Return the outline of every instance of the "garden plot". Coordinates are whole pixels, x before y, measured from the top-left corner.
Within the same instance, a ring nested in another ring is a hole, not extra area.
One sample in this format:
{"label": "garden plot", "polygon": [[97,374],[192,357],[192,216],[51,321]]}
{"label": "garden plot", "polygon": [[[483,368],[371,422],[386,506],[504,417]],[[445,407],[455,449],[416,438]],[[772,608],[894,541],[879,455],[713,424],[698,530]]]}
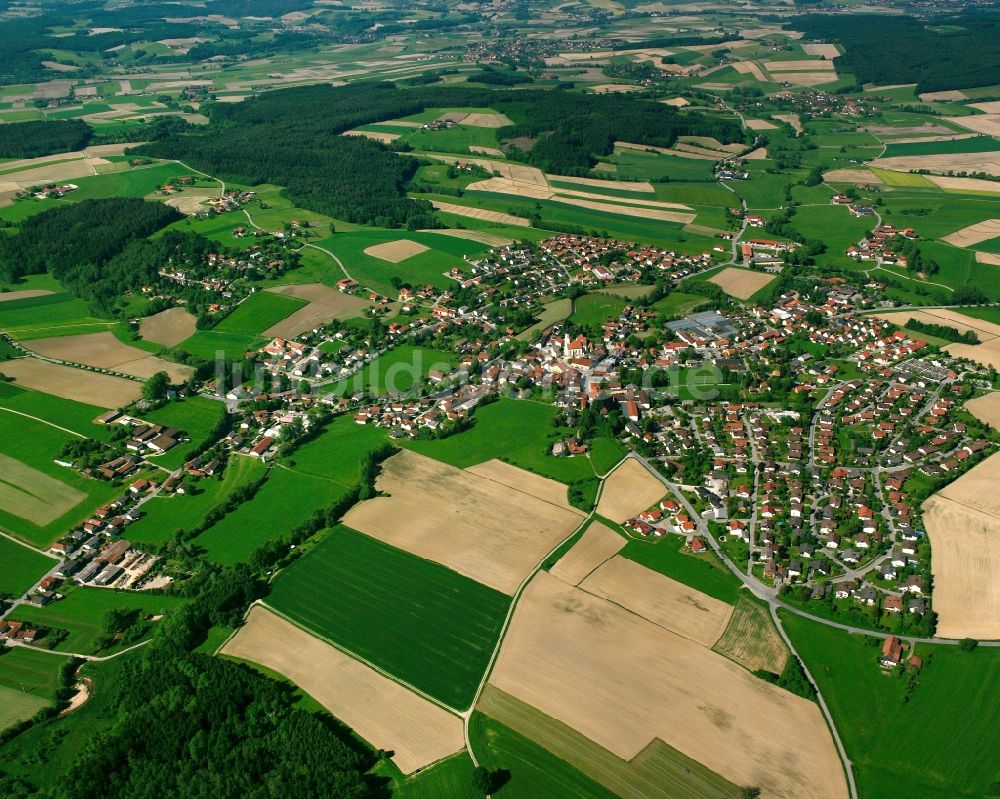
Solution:
{"label": "garden plot", "polygon": [[845,799],[848,795],[841,764],[818,705],[757,678],[733,662],[699,644],[668,631],[615,604],[568,585],[544,571],[532,580],[517,607],[490,682],[496,687],[569,726],[621,758],[631,761],[657,737],[737,785],[760,785],[763,795],[791,799]]}
{"label": "garden plot", "polygon": [[[312,330],[335,319],[342,320],[361,316],[370,303],[360,297],[335,290],[321,283],[283,286],[266,290],[278,294],[308,301],[307,305],[263,331],[262,335],[266,337],[295,338],[304,332]],[[392,242],[390,247],[401,242]],[[422,251],[428,249],[420,245]]]}
{"label": "garden plot", "polygon": [[398,263],[427,251],[429,248],[417,242],[406,239],[374,245],[363,250],[364,254],[392,263]]}
{"label": "garden plot", "polygon": [[728,267],[708,280],[721,287],[725,293],[737,298],[745,300],[766,286],[775,279],[774,275],[749,270],[735,267]]}
{"label": "garden plot", "polygon": [[344,524],[411,553],[443,565],[506,594],[512,594],[533,569],[556,546],[578,528],[581,518],[577,512],[542,500],[492,480],[415,453],[405,449],[385,462],[375,485],[384,494],[353,507],[344,518]]}
{"label": "garden plot", "polygon": [[923,506],[924,518],[932,546],[931,564],[934,581],[934,608],[938,615],[937,636],[953,638],[969,637],[991,639],[1000,638],[1000,582],[995,578],[1000,571],[1000,496],[995,489],[1000,477],[1000,456],[993,455],[930,498]]}
{"label": "garden plot", "polygon": [[4,362],[0,371],[20,385],[59,397],[110,409],[126,406],[141,397],[142,387],[140,383],[122,378],[97,373],[51,363],[34,358],[21,358]]}
{"label": "garden plot", "polygon": [[625,538],[600,522],[592,522],[583,535],[566,554],[561,557],[550,570],[550,573],[569,584],[576,585],[604,563],[618,553],[626,544]]}
{"label": "garden plot", "polygon": [[33,340],[30,344],[31,350],[47,358],[112,370],[141,377],[147,378],[160,371],[166,371],[173,383],[185,382],[194,372],[194,368],[160,359],[143,350],[122,343],[110,332],[106,332],[38,339]]}
{"label": "garden plot", "polygon": [[464,746],[463,721],[375,670],[314,637],[262,606],[254,606],[250,611],[246,623],[221,649],[220,653],[259,664],[288,678],[374,747],[393,752],[393,760],[403,773],[410,773],[461,750]]}
{"label": "garden plot", "polygon": [[665,486],[638,461],[633,458],[629,458],[616,468],[604,482],[597,510],[598,515],[619,523],[635,516],[653,505],[667,493]]}
{"label": "garden plot", "polygon": [[174,307],[142,319],[140,323],[140,335],[146,340],[161,344],[167,347],[172,347],[191,337],[196,331],[196,320],[194,316],[182,307]]}

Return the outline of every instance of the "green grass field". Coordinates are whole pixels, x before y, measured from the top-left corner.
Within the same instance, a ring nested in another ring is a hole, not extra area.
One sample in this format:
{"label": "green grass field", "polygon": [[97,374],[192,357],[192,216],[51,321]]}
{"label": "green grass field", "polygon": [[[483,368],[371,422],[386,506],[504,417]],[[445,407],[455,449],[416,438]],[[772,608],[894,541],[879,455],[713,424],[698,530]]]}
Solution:
{"label": "green grass field", "polygon": [[463,709],[469,705],[487,664],[509,604],[508,597],[442,566],[414,556],[345,527],[333,529],[323,541],[277,577],[266,603],[294,620],[454,708]]}
{"label": "green grass field", "polygon": [[61,291],[53,294],[7,301],[0,303],[0,328],[14,339],[25,340],[54,336],[98,332],[109,329],[115,322],[92,316],[86,302]]}
{"label": "green grass field", "polygon": [[875,168],[871,170],[885,185],[893,187],[920,188],[936,188],[935,184],[926,178],[918,174],[906,173],[880,169]]}
{"label": "green grass field", "polygon": [[44,423],[10,413],[0,413],[0,453],[9,457],[83,494],[84,498],[50,522],[40,525],[15,515],[7,509],[0,509],[0,527],[43,549],[98,506],[114,497],[120,491],[115,486],[85,477],[70,468],[58,466],[54,461],[63,445],[75,437]]}
{"label": "green grass field", "polygon": [[552,440],[569,435],[569,430],[552,427],[552,421],[557,409],[540,403],[507,399],[476,409],[474,426],[469,430],[442,440],[402,442],[404,447],[459,467],[464,468],[495,458],[500,458],[522,468],[562,482],[593,478],[593,472],[586,458],[557,458],[550,455]]}
{"label": "green grass field", "polygon": [[924,155],[993,152],[1000,149],[1000,143],[988,136],[977,136],[964,139],[903,143],[888,143],[883,157],[910,156]]}
{"label": "green grass field", "polygon": [[90,177],[79,178],[73,181],[79,188],[58,202],[77,202],[87,199],[98,199],[121,196],[144,197],[180,175],[191,174],[190,170],[172,162]]}
{"label": "green grass field", "polygon": [[46,572],[56,564],[55,560],[38,553],[4,537],[0,537],[0,592],[0,596],[18,597],[28,590]]}
{"label": "green grass field", "polygon": [[537,314],[538,322],[517,334],[519,340],[531,342],[535,340],[539,333],[552,325],[569,317],[573,308],[573,301],[567,298],[563,298],[544,304],[541,311]]}
{"label": "green grass field", "polygon": [[[103,619],[106,612],[113,609],[141,610],[143,614],[154,615],[166,612],[184,602],[181,598],[134,591],[121,591],[94,587],[80,586],[60,590],[66,597],[41,608],[22,606],[17,608],[15,616],[18,620],[28,621],[52,629],[66,630],[69,634],[57,646],[55,651],[71,653],[96,654],[98,641],[103,632]],[[47,639],[40,639],[38,644],[44,646]]]}
{"label": "green grass field", "polygon": [[618,297],[606,294],[595,293],[582,296],[575,300],[573,313],[569,319],[570,323],[590,328],[599,328],[606,322],[618,318],[628,302]]}
{"label": "green grass field", "polygon": [[479,712],[474,712],[470,722],[470,734],[477,757],[483,765],[492,770],[501,768],[509,772],[509,780],[492,795],[500,799],[605,799],[613,799],[617,795],[594,782],[576,768],[560,759],[529,739],[497,721]]}
{"label": "green grass field", "polygon": [[173,348],[176,351],[184,351],[205,360],[214,360],[220,354],[229,360],[242,361],[246,352],[254,350],[265,343],[261,337],[239,333],[212,330],[198,330],[192,336]]}
{"label": "green grass field", "polygon": [[970,654],[951,646],[918,645],[917,652],[925,662],[907,702],[903,698],[907,678],[899,672],[884,675],[877,663],[882,641],[853,635],[782,612],[783,625],[817,682],[855,768],[861,797],[899,795],[919,797],[984,797],[991,782],[1000,779],[1000,695],[995,689],[1000,682],[1000,650],[980,648]]}
{"label": "green grass field", "polygon": [[620,555],[730,604],[735,604],[739,598],[740,582],[713,554],[696,555],[682,553],[680,540],[677,536],[667,535],[655,542],[632,540],[620,551]]}
{"label": "green grass field", "polygon": [[239,334],[253,337],[260,336],[263,331],[284,319],[307,304],[305,300],[273,293],[258,291],[249,297],[212,329],[221,332]]}
{"label": "green grass field", "polygon": [[295,472],[338,482],[346,487],[355,485],[361,477],[359,463],[363,454],[374,449],[387,441],[386,431],[373,425],[358,425],[349,414],[333,420],[315,439],[302,445],[290,456],[282,461],[282,466]]}
{"label": "green grass field", "polygon": [[265,466],[255,458],[233,455],[221,477],[208,478],[186,481],[187,492],[183,495],[158,495],[142,506],[143,517],[128,527],[128,539],[138,543],[161,544],[171,539],[177,530],[189,530],[195,527],[209,510],[221,502],[236,488],[251,482],[264,474]]}
{"label": "green grass field", "polygon": [[[58,683],[59,668],[66,662],[65,658],[20,647],[0,649],[0,686],[46,700],[51,700]],[[21,615],[11,616],[19,619]]]}
{"label": "green grass field", "polygon": [[596,438],[590,444],[590,459],[597,474],[604,474],[610,471],[628,452],[627,448],[619,441],[608,438]]}
{"label": "green grass field", "polygon": [[467,753],[463,752],[452,756],[394,784],[392,792],[394,799],[463,799],[480,799],[481,794],[476,791],[473,784],[473,764]]}
{"label": "green grass field", "polygon": [[456,354],[425,347],[418,347],[404,344],[396,347],[377,358],[351,377],[327,387],[323,391],[338,395],[351,395],[362,390],[377,395],[408,392],[433,369],[448,373],[460,360]]}
{"label": "green grass field", "polygon": [[[12,725],[29,719],[48,704],[45,699],[17,689],[0,685],[0,732]],[[3,661],[0,659],[0,670],[3,666]]]}
{"label": "green grass field", "polygon": [[195,547],[204,549],[209,560],[227,565],[246,561],[261,544],[279,537],[292,528],[308,519],[315,511],[331,504],[346,494],[350,487],[334,480],[295,472],[284,468],[276,467],[271,469],[267,480],[252,499],[226,515],[223,519],[193,540]]}
{"label": "green grass field", "polygon": [[652,304],[652,310],[669,317],[680,316],[690,313],[708,302],[706,298],[696,295],[679,292],[674,292]]}

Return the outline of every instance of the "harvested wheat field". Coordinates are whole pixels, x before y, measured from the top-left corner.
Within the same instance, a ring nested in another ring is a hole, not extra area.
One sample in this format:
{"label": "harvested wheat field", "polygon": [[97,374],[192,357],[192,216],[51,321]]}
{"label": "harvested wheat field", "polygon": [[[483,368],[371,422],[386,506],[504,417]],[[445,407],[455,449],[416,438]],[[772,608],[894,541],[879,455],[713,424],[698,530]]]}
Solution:
{"label": "harvested wheat field", "polygon": [[557,481],[533,473],[496,459],[492,459],[466,468],[465,471],[487,480],[495,482],[549,503],[565,508],[583,517],[585,514],[569,505],[567,486]]}
{"label": "harvested wheat field", "polygon": [[732,267],[727,268],[710,278],[709,281],[719,286],[729,295],[740,299],[747,299],[774,280],[774,275],[752,271],[747,269]]}
{"label": "harvested wheat field", "polygon": [[251,608],[245,624],[220,650],[222,654],[259,664],[288,678],[371,745],[394,753],[392,759],[403,773],[410,773],[462,749],[464,745],[463,726],[460,719],[280,617],[265,606],[256,605]]}
{"label": "harvested wheat field", "polygon": [[581,514],[562,505],[549,503],[505,485],[404,449],[384,463],[375,487],[386,494],[354,506],[343,519],[346,525],[399,548],[441,564],[510,596],[540,561],[581,524]]}
{"label": "harvested wheat field", "polygon": [[196,331],[196,318],[182,307],[174,307],[142,319],[140,323],[140,333],[143,339],[161,344],[167,347],[172,347],[191,337]]}
{"label": "harvested wheat field", "polygon": [[571,727],[624,760],[632,760],[657,737],[737,785],[760,785],[764,796],[786,799],[844,799],[848,796],[840,761],[818,705],[757,678],[726,658],[697,643],[662,628],[613,603],[566,584],[543,571],[532,580],[517,606],[489,683]]}
{"label": "harvested wheat field", "polygon": [[800,118],[798,114],[774,114],[773,117],[787,123],[792,126],[795,131],[801,133],[803,130]]}
{"label": "harvested wheat field", "polygon": [[470,152],[494,157],[506,157],[503,151],[497,148],[478,145],[470,145],[469,148]]}
{"label": "harvested wheat field", "polygon": [[49,290],[39,289],[28,289],[26,290],[21,290],[5,292],[0,292],[0,303],[22,299],[37,297],[52,294],[53,292]]}
{"label": "harvested wheat field", "polygon": [[122,343],[109,331],[97,333],[37,339],[30,342],[30,350],[48,358],[112,370],[144,378],[149,377],[160,371],[166,371],[173,383],[185,382],[194,372],[194,368],[160,359],[143,350]]}
{"label": "harvested wheat field", "polygon": [[690,105],[689,101],[682,97],[677,97],[659,101],[665,104],[674,107],[684,107]]}
{"label": "harvested wheat field", "polygon": [[995,194],[1000,194],[1000,183],[983,179],[929,175],[921,176],[945,190]]}
{"label": "harvested wheat field", "polygon": [[978,419],[1000,430],[1000,393],[994,392],[990,392],[965,403],[965,409]]}
{"label": "harvested wheat field", "polygon": [[677,138],[680,142],[704,148],[713,151],[717,151],[732,154],[738,153],[746,149],[746,145],[742,143],[738,143],[724,144],[712,137],[687,135]]}
{"label": "harvested wheat field", "polygon": [[[870,163],[871,167],[902,172],[925,170],[933,172],[978,172],[1000,177],[1000,144],[998,144],[998,150],[994,152],[966,153],[908,156],[900,156],[876,159]],[[994,184],[994,191],[998,190]]]}
{"label": "harvested wheat field", "polygon": [[143,389],[139,382],[50,363],[36,358],[20,358],[4,362],[0,371],[20,385],[60,397],[110,409],[124,407],[140,397]]}
{"label": "harvested wheat field", "polygon": [[[1000,517],[936,494],[923,504],[924,521],[932,547],[931,565],[934,583],[933,605],[938,616],[936,636],[947,638],[1000,639]],[[996,482],[1000,476],[988,460],[968,474],[986,466],[993,471],[993,481],[988,490],[995,494]],[[958,492],[964,495],[969,489],[959,487]],[[963,481],[964,477],[948,488]]]}
{"label": "harvested wheat field", "polygon": [[[817,60],[801,60],[769,61],[764,63],[764,67],[771,72],[814,72],[827,71],[831,72],[835,71],[835,66],[832,61]],[[783,75],[781,79],[785,79]]]}
{"label": "harvested wheat field", "polygon": [[714,651],[729,658],[752,672],[761,669],[780,675],[790,654],[773,623],[767,608],[746,596],[742,596],[733,610],[729,623],[725,631],[713,647]]}
{"label": "harvested wheat field", "polygon": [[405,239],[399,240],[371,246],[363,250],[364,254],[392,263],[397,263],[424,252],[429,248],[417,242]]}
{"label": "harvested wheat field", "polygon": [[627,93],[641,91],[645,90],[643,86],[626,84],[613,83],[611,84],[600,84],[592,87],[593,92],[598,94],[613,93]]}
{"label": "harvested wheat field", "polygon": [[956,328],[960,333],[974,332],[982,343],[1000,336],[1000,326],[986,321],[975,319],[947,309],[928,309],[920,311],[900,311],[878,314],[876,316],[905,328],[910,320],[932,324],[945,325]]}
{"label": "harvested wheat field", "polygon": [[719,640],[728,625],[733,609],[731,605],[711,597],[631,560],[617,556],[608,560],[578,584],[582,590],[608,600],[665,629],[710,648]]}
{"label": "harvested wheat field", "polygon": [[267,337],[294,338],[305,332],[327,323],[332,319],[347,319],[360,316],[370,303],[360,297],[338,291],[322,284],[315,283],[294,285],[265,289],[270,292],[308,301],[308,304],[261,333]]}
{"label": "harvested wheat field", "polygon": [[944,350],[954,357],[968,358],[985,366],[1000,369],[1000,339],[992,339],[982,343],[973,345],[956,343],[945,345]]}
{"label": "harvested wheat field", "polygon": [[766,147],[759,147],[746,154],[742,157],[746,160],[766,160],[768,156]]}
{"label": "harvested wheat field", "polygon": [[751,61],[736,62],[732,64],[733,68],[740,74],[749,74],[756,80],[760,82],[768,82],[769,80],[759,65]]}
{"label": "harvested wheat field", "polygon": [[748,128],[752,130],[768,130],[778,128],[773,123],[766,120],[756,119],[747,119],[745,123]]}
{"label": "harvested wheat field", "polygon": [[608,180],[593,178],[552,175],[546,174],[546,179],[598,188],[641,193],[655,193],[655,188],[647,181],[630,181]]}
{"label": "harvested wheat field", "polygon": [[688,224],[695,220],[697,214],[655,208],[621,205],[610,202],[601,202],[557,195],[550,198],[551,201],[569,205],[623,216],[650,219],[681,224]]}
{"label": "harvested wheat field", "polygon": [[996,254],[988,253],[977,251],[975,254],[977,263],[1000,266],[1000,255]]}
{"label": "harvested wheat field", "polygon": [[626,544],[626,539],[600,522],[592,522],[583,535],[566,554],[561,557],[550,569],[550,573],[569,584],[576,585],[607,560],[617,554]]}
{"label": "harvested wheat field", "polygon": [[[175,208],[186,215],[191,216],[207,210],[207,201],[220,195],[218,190],[208,189],[189,188],[178,194],[173,195],[164,200],[165,204]],[[145,199],[155,199],[161,196],[158,192],[150,195]]]}
{"label": "harvested wheat field", "polygon": [[502,177],[492,177],[471,183],[467,186],[467,190],[508,194],[535,199],[550,199],[556,192],[546,184],[540,184],[532,182],[524,182]]}
{"label": "harvested wheat field", "polygon": [[806,43],[801,46],[805,54],[815,56],[831,59],[838,57],[840,53],[837,45],[828,43]]}
{"label": "harvested wheat field", "polygon": [[825,172],[823,176],[825,182],[830,183],[844,182],[847,183],[864,183],[872,185],[879,185],[883,181],[874,173],[869,170],[857,169],[837,169]]}
{"label": "harvested wheat field", "polygon": [[531,222],[526,218],[489,210],[433,200],[432,204],[435,209],[459,216],[493,222],[500,224],[524,227],[531,227]]}
{"label": "harvested wheat field", "polygon": [[1000,219],[990,219],[968,226],[943,237],[944,241],[959,247],[971,247],[980,243],[1000,236]]}
{"label": "harvested wheat field", "polygon": [[47,525],[72,509],[87,497],[84,493],[48,475],[4,454],[0,454],[0,506],[5,511],[40,526]]}
{"label": "harvested wheat field", "polygon": [[487,113],[470,113],[461,120],[461,124],[470,126],[486,128],[499,128],[513,125],[514,124],[505,114]]}
{"label": "harvested wheat field", "polygon": [[597,509],[598,514],[615,522],[621,523],[635,516],[652,506],[666,494],[667,490],[661,481],[647,470],[639,461],[633,458],[628,458],[615,469],[604,481]]}
{"label": "harvested wheat field", "polygon": [[360,136],[385,144],[390,143],[401,137],[399,136],[402,134],[362,130],[349,130],[344,133],[345,136]]}
{"label": "harvested wheat field", "polygon": [[922,93],[918,96],[922,102],[960,101],[968,98],[961,90],[944,90],[946,91],[928,92]]}

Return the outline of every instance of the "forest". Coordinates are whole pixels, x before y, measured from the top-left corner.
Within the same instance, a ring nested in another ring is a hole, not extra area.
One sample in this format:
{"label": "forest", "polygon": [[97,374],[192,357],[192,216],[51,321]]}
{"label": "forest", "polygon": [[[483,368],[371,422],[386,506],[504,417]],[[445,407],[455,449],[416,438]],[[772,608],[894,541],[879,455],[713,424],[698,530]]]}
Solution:
{"label": "forest", "polygon": [[93,136],[93,129],[81,120],[38,120],[22,122],[16,125],[0,125],[0,158],[33,158],[53,154],[79,150],[87,146]]}
{"label": "forest", "polygon": [[897,84],[917,83],[917,92],[930,92],[993,85],[1000,79],[1000,48],[996,45],[1000,32],[1000,13],[985,11],[921,20],[907,15],[893,16],[851,14],[847,16],[810,15],[797,18],[785,26],[805,33],[806,39],[826,42],[834,41],[843,45],[846,51],[837,64],[846,71],[854,74],[859,83]]}
{"label": "forest", "polygon": [[595,156],[610,153],[617,138],[669,148],[679,135],[713,136],[723,142],[742,141],[742,133],[736,122],[695,113],[683,113],[659,103],[626,97],[534,90],[496,90],[441,86],[401,89],[390,83],[360,83],[338,88],[320,85],[270,92],[239,104],[219,104],[212,110],[211,125],[190,134],[178,133],[135,149],[137,154],[178,159],[225,179],[246,184],[272,183],[285,186],[287,196],[299,205],[346,221],[388,227],[430,227],[436,224],[425,201],[407,199],[404,188],[418,166],[413,159],[398,156],[387,146],[358,137],[345,137],[338,135],[357,126],[417,114],[427,108],[491,107],[510,116],[517,124],[500,129],[501,138],[526,136],[536,140],[529,152],[511,149],[509,155],[551,172],[574,175],[587,174],[596,162]]}
{"label": "forest", "polygon": [[135,198],[111,198],[58,206],[25,219],[16,233],[0,238],[0,281],[14,282],[27,275],[48,272],[76,296],[89,300],[95,311],[101,315],[113,315],[114,301],[127,289],[136,287],[149,280],[149,269],[156,270],[149,260],[138,257],[140,246],[133,243],[182,218],[182,214],[172,207]]}

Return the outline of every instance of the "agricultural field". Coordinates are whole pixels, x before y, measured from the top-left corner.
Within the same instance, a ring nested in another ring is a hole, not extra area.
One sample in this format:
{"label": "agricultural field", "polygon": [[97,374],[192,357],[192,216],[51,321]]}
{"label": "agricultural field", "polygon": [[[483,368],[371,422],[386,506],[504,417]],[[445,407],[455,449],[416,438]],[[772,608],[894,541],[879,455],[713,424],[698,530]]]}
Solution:
{"label": "agricultural field", "polygon": [[370,745],[393,752],[393,760],[402,773],[409,773],[454,753],[463,747],[462,723],[460,719],[363,663],[315,637],[263,606],[255,605],[250,610],[246,624],[222,647],[221,654],[265,667],[285,677],[351,728]]}
{"label": "agricultural field", "polygon": [[344,524],[415,555],[432,560],[503,593],[512,594],[528,574],[555,547],[580,526],[583,516],[566,504],[556,505],[508,486],[405,449],[384,462],[375,487],[383,494],[353,507],[344,518]]}
{"label": "agricultural field", "polygon": [[554,575],[568,584],[577,585],[599,567],[619,552],[627,544],[624,537],[599,521],[593,521],[588,526],[582,536],[569,547],[548,570]]}
{"label": "agricultural field", "polygon": [[595,471],[600,475],[606,474],[618,464],[629,450],[617,440],[601,437],[591,442],[589,455]]}
{"label": "agricultural field", "polygon": [[15,690],[19,694],[26,695],[41,699],[47,704],[51,702],[58,683],[58,671],[67,659],[25,648],[5,648],[0,651],[0,688]]}
{"label": "agricultural field", "polygon": [[605,481],[597,508],[597,514],[616,522],[621,523],[649,508],[667,494],[667,488],[637,460],[629,459],[616,468]]}
{"label": "agricultural field", "polygon": [[73,364],[83,364],[101,369],[106,369],[140,378],[148,378],[159,371],[166,371],[173,383],[182,383],[194,374],[193,368],[160,359],[141,349],[122,343],[111,331],[96,333],[59,336],[54,338],[34,339],[28,345],[32,351],[46,358]]}
{"label": "agricultural field", "polygon": [[458,710],[467,707],[484,672],[510,601],[506,596],[446,568],[414,556],[343,526],[333,529],[322,542],[280,575],[265,602],[282,614],[386,672]]}
{"label": "agricultural field", "polygon": [[594,293],[585,295],[574,300],[573,312],[569,319],[570,323],[591,328],[600,328],[605,322],[618,318],[622,311],[628,303],[620,298],[606,294]]}
{"label": "agricultural field", "polygon": [[59,288],[51,293],[8,300],[0,303],[0,329],[16,340],[24,341],[61,335],[74,335],[108,330],[114,323],[110,320],[94,317],[85,301],[73,297]]}
{"label": "agricultural field", "polygon": [[370,304],[367,300],[335,290],[321,284],[296,284],[268,290],[284,296],[304,300],[309,303],[262,332],[265,337],[295,338],[303,333],[327,323],[332,319],[348,319],[361,316]]}
{"label": "agricultural field", "polygon": [[123,407],[130,404],[140,397],[142,386],[139,381],[52,363],[35,358],[26,357],[3,362],[2,373],[17,386],[48,394],[80,404],[100,405],[103,410]]}
{"label": "agricultural field", "polygon": [[781,675],[789,654],[786,646],[777,631],[766,607],[744,593],[740,595],[725,631],[713,647],[715,651],[728,657],[751,671],[764,670]]}
{"label": "agricultural field", "polygon": [[[782,614],[783,624],[823,694],[854,767],[861,796],[880,796],[899,791],[915,796],[981,797],[997,776],[995,763],[1000,762],[1000,743],[991,732],[1000,722],[1000,702],[994,688],[1000,676],[1000,651],[981,647],[970,654],[952,646],[917,645],[917,653],[925,663],[908,691],[908,677],[899,671],[887,676],[878,666],[881,640],[856,636],[789,614]],[[955,714],[955,707],[974,708],[975,712]],[[902,728],[908,731],[903,737],[894,733]]]}
{"label": "agricultural field", "polygon": [[4,480],[1,493],[0,527],[36,546],[45,547],[70,526],[84,517],[94,508],[113,497],[119,490],[114,486],[84,477],[71,469],[59,466],[53,460],[63,445],[75,436],[43,422],[10,413],[0,412],[0,458],[3,464]]}
{"label": "agricultural field", "polygon": [[0,383],[0,410],[16,415],[25,415],[39,418],[53,425],[64,428],[85,437],[104,440],[110,437],[110,431],[94,421],[106,412],[105,408],[59,397],[54,395],[24,387],[10,382]]}
{"label": "agricultural field", "polygon": [[[819,797],[847,797],[841,764],[818,706],[750,675],[746,670],[699,644],[668,631],[616,605],[568,585],[546,572],[537,574],[519,602],[489,684],[565,724],[626,761],[638,756],[656,737],[737,785],[759,785],[763,791]],[[689,690],[692,683],[710,687],[709,695]]]}
{"label": "agricultural field", "polygon": [[404,394],[410,391],[424,379],[431,370],[448,373],[459,363],[457,354],[431,348],[404,344],[393,348],[384,354],[377,357],[352,376],[324,387],[323,392],[338,395],[352,395],[357,392],[366,391],[378,396],[386,394]]}
{"label": "agricultural field", "polygon": [[680,538],[668,535],[657,541],[631,540],[621,552],[622,557],[628,558],[724,602],[735,605],[739,599],[740,583],[718,559],[714,554],[693,555],[682,550]]}
{"label": "agricultural field", "polygon": [[0,596],[17,597],[23,594],[58,562],[52,559],[5,537],[0,537],[0,561],[3,565],[0,575]]}
{"label": "agricultural field", "polygon": [[[49,704],[46,700],[33,694],[27,693],[15,688],[0,685],[0,732],[13,725],[29,719]],[[0,662],[1,669],[4,663]]]}
{"label": "agricultural field", "polygon": [[728,295],[746,300],[765,287],[774,280],[774,276],[769,274],[731,267],[726,268],[708,280],[721,287]]}

